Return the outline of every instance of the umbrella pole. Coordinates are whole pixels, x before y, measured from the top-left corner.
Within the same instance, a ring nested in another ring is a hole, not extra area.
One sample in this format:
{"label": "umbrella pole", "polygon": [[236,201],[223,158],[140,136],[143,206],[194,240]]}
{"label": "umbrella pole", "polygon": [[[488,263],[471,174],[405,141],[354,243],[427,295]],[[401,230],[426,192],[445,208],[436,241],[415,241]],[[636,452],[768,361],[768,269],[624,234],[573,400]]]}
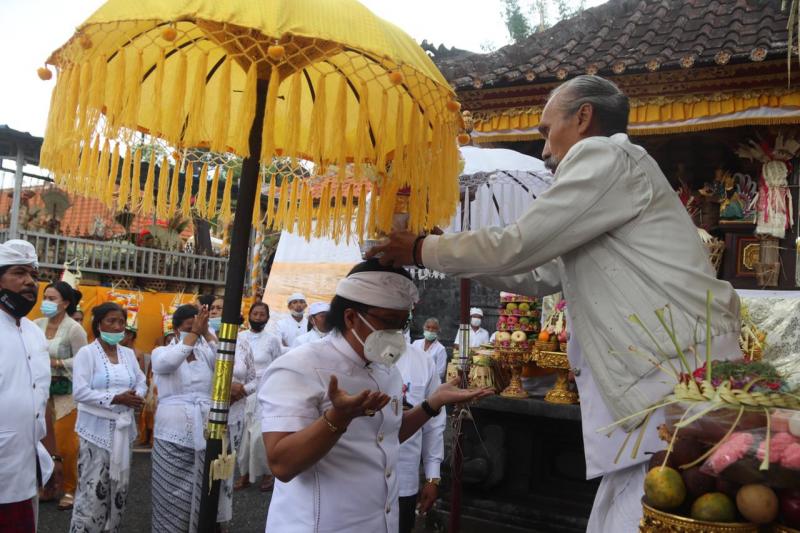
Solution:
{"label": "umbrella pole", "polygon": [[211,396],[211,406],[209,415],[200,507],[198,533],[214,533],[216,527],[220,480],[211,480],[211,463],[222,454],[222,441],[227,429],[230,393],[236,343],[239,327],[240,312],[248,255],[254,203],[257,194],[261,149],[262,126],[265,109],[268,81],[259,79],[257,83],[256,111],[249,137],[250,158],[244,158],[232,231],[223,307],[222,324],[218,333],[219,343]]}
{"label": "umbrella pole", "polygon": [[[448,533],[459,533],[461,521],[462,476],[463,462],[463,434],[460,422],[457,418],[454,426],[455,432],[453,439],[453,455],[451,473],[451,500]],[[469,366],[469,345],[470,297],[471,283],[470,279],[460,279],[460,330],[461,330],[459,351],[462,374],[461,383],[462,388],[466,388],[468,379],[467,374]]]}

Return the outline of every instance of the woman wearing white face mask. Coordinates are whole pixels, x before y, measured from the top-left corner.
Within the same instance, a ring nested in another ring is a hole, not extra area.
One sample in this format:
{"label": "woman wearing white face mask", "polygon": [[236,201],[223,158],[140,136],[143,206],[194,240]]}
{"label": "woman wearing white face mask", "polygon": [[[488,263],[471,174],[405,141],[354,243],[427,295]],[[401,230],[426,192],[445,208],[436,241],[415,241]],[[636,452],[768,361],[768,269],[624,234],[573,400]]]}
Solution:
{"label": "woman wearing white face mask", "polygon": [[440,325],[437,318],[432,317],[427,319],[424,325],[423,338],[413,342],[413,345],[419,348],[433,358],[440,380],[444,381],[447,364],[447,353],[445,348],[439,341]]}
{"label": "woman wearing white face mask", "polygon": [[[65,282],[61,281],[49,285],[45,289],[40,309],[44,317],[34,320],[48,338],[48,349],[50,357],[51,377],[50,395],[54,414],[53,427],[56,439],[57,452],[63,462],[63,478],[61,490],[65,493],[57,505],[59,510],[72,510],[77,482],[78,438],[75,429],[77,413],[73,395],[72,373],[74,358],[79,350],[87,344],[87,335],[81,324],[69,317],[74,313],[82,295]],[[44,489],[42,500],[47,501],[56,496]]]}
{"label": "woman wearing white face mask", "polygon": [[93,343],[80,349],[75,357],[73,371],[73,394],[78,406],[76,431],[80,437],[79,479],[70,528],[70,532],[90,533],[115,532],[119,530],[127,496],[132,452],[131,444],[137,435],[134,411],[142,408],[147,387],[145,377],[132,350],[121,345],[126,323],[126,311],[116,304],[109,301],[92,309],[92,329],[96,339]]}
{"label": "woman wearing white face mask", "polygon": [[321,302],[315,302],[309,307],[308,332],[295,338],[291,346],[293,348],[311,342],[319,340],[327,336],[331,329],[327,322],[327,316],[331,306],[327,303]]}
{"label": "woman wearing white face mask", "polygon": [[177,336],[170,345],[154,349],[151,358],[154,380],[159,397],[155,420],[152,460],[152,532],[191,533],[197,530],[205,451],[204,429],[210,406],[210,394],[217,352],[216,337],[208,331],[208,308],[198,310],[193,304],[179,306],[173,316],[173,329]]}
{"label": "woman wearing white face mask", "polygon": [[458,389],[454,382],[442,385],[417,407],[403,412],[402,399],[402,377],[393,365],[407,349],[403,331],[408,325],[409,311],[416,300],[417,291],[407,272],[368,261],[358,265],[338,284],[328,317],[333,332],[321,341],[303,345],[277,360],[268,368],[259,391],[264,436],[270,468],[277,479],[265,530],[282,533],[333,532],[367,533],[396,532],[398,528],[398,483],[396,471],[399,445],[447,404],[467,401],[490,394],[490,391]]}

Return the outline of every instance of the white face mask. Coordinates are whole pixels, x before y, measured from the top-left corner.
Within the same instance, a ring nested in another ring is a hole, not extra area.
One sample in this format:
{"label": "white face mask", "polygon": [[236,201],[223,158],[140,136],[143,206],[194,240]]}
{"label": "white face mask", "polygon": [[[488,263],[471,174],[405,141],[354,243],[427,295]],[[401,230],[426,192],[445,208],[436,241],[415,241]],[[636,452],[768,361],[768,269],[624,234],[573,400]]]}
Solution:
{"label": "white face mask", "polygon": [[362,344],[365,357],[368,361],[390,366],[396,363],[405,352],[407,346],[406,339],[402,330],[397,329],[389,330],[377,330],[365,319],[358,313],[359,317],[372,331],[363,342],[353,328],[353,333],[357,340]]}
{"label": "white face mask", "polygon": [[292,310],[291,313],[291,315],[295,318],[301,318],[304,316],[304,312],[302,311],[296,311]]}
{"label": "white face mask", "polygon": [[481,324],[481,318],[476,317],[472,317],[474,318],[471,318],[470,322],[473,327],[479,327]]}

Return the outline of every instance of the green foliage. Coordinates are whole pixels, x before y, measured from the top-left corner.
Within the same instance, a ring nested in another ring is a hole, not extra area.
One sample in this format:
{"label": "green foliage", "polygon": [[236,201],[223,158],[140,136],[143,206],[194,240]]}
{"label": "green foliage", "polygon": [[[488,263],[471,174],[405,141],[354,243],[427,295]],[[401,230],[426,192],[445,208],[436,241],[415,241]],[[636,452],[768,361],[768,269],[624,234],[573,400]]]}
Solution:
{"label": "green foliage", "polygon": [[581,13],[585,7],[585,0],[530,0],[528,6],[529,17],[525,15],[519,0],[502,0],[501,14],[513,43],[519,42],[536,33],[551,27],[550,18],[553,6],[557,12],[556,22],[573,17]]}
{"label": "green foliage", "polygon": [[518,0],[503,0],[503,9],[502,14],[512,42],[518,42],[529,36],[533,32],[528,20],[523,13]]}

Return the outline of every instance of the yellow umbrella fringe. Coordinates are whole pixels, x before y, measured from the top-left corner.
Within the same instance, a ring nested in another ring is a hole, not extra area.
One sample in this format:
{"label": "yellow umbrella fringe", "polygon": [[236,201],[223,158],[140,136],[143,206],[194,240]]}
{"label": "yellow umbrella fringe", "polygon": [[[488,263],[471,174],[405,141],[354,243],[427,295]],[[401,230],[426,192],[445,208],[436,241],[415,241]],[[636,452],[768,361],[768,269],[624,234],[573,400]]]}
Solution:
{"label": "yellow umbrella fringe", "polygon": [[217,105],[214,111],[214,118],[210,141],[212,151],[217,152],[226,152],[231,102],[231,59],[227,57],[214,75],[218,77],[217,84],[217,92],[216,99]]}
{"label": "yellow umbrella fringe", "polygon": [[327,101],[327,79],[326,75],[322,75],[319,80],[316,87],[316,96],[311,114],[308,140],[307,145],[309,150],[309,154],[315,165],[317,175],[324,175],[325,171],[324,157],[325,145],[325,136]]}
{"label": "yellow umbrella fringe", "polygon": [[306,195],[305,180],[302,180],[298,186],[298,197],[299,205],[297,213],[296,233],[301,236],[305,237],[305,224],[307,207],[306,204]]}
{"label": "yellow umbrella fringe", "polygon": [[237,121],[235,122],[238,126],[234,149],[237,153],[243,157],[249,157],[250,153],[249,146],[249,133],[255,116],[255,112],[257,93],[257,64],[254,60],[249,67],[246,76],[244,89],[241,96]]}
{"label": "yellow umbrella fringe", "polygon": [[227,228],[231,220],[231,190],[233,179],[232,172],[227,172],[226,177],[221,210],[221,214],[224,227]]}
{"label": "yellow umbrella fringe", "polygon": [[252,225],[256,228],[260,226],[261,218],[261,191],[263,187],[263,172],[259,172],[257,177],[257,181],[256,190],[254,197],[254,201],[252,217]]}
{"label": "yellow umbrella fringe", "polygon": [[186,163],[184,186],[181,204],[181,216],[187,220],[191,218],[191,200],[192,196],[193,174],[194,174],[193,167],[193,163],[190,161]]}
{"label": "yellow umbrella fringe", "polygon": [[59,108],[55,112],[59,114],[54,120],[54,124],[59,124],[60,120],[63,126],[58,126],[57,136],[62,136],[68,133],[70,137],[56,140],[56,142],[68,144],[77,140],[73,137],[78,133],[77,112],[77,107],[80,96],[81,89],[80,82],[80,69],[77,66],[68,68],[69,75],[65,82],[67,85],[65,92],[65,98],[59,104]]}
{"label": "yellow umbrella fringe", "polygon": [[370,199],[366,234],[369,238],[377,235],[377,226],[379,197],[379,193],[377,187],[373,187]]}
{"label": "yellow umbrella fringe", "polygon": [[140,208],[143,213],[150,214],[154,211],[154,203],[153,190],[155,178],[156,156],[155,146],[151,146],[151,151],[146,179]]}
{"label": "yellow umbrella fringe", "polygon": [[378,125],[379,130],[376,135],[376,171],[383,176],[386,170],[387,143],[388,123],[387,119],[388,111],[389,96],[388,91],[384,90],[382,96]]}
{"label": "yellow umbrella fringe", "polygon": [[328,198],[329,190],[329,182],[323,182],[317,206],[315,212],[315,216],[316,224],[314,230],[313,235],[318,238],[322,236],[324,232],[325,222],[327,218],[326,199]]}
{"label": "yellow umbrella fringe", "polygon": [[164,83],[165,73],[165,51],[160,49],[154,72],[153,102],[152,103],[154,112],[151,135],[161,136],[165,128],[163,126],[163,110],[164,106],[163,98],[166,88]]}
{"label": "yellow umbrella fringe", "polygon": [[[195,62],[195,69],[192,84],[192,91],[187,120],[187,127],[184,137],[186,146],[193,147],[198,145],[203,139],[203,119],[205,108],[206,76],[207,74],[208,52],[202,52]],[[204,217],[205,211],[199,211]],[[202,204],[205,205],[205,198]]]}
{"label": "yellow umbrella fringe", "polygon": [[[355,141],[353,148],[354,153],[353,160],[354,170],[353,175],[356,180],[363,178],[363,163],[366,158],[364,153],[369,153],[368,148],[372,146],[371,141],[368,134],[369,130],[369,118],[368,87],[365,81],[362,81],[359,91],[360,98]],[[370,154],[369,158],[372,158]]]}
{"label": "yellow umbrella fringe", "polygon": [[131,188],[131,177],[130,172],[132,163],[130,146],[127,146],[126,149],[123,162],[117,201],[117,208],[120,212],[124,209],[129,200]]}
{"label": "yellow umbrella fringe", "polygon": [[110,164],[110,157],[111,153],[109,140],[105,139],[100,157],[100,161],[97,172],[94,178],[94,182],[90,192],[91,195],[102,202],[105,195],[106,181],[108,177]]}
{"label": "yellow umbrella fringe", "polygon": [[204,163],[201,169],[198,182],[198,190],[195,199],[195,209],[198,215],[203,218],[207,218],[207,190],[208,168],[208,163]]}
{"label": "yellow umbrella fringe", "polygon": [[346,179],[347,149],[347,131],[348,113],[347,98],[348,88],[345,76],[338,76],[338,86],[335,105],[331,122],[329,129],[330,135],[329,142],[331,156],[335,158],[335,163],[338,168],[338,174],[340,182]]}
{"label": "yellow umbrella fringe", "polygon": [[[69,126],[65,116],[68,111],[65,102],[71,89],[73,67],[68,67],[57,74],[57,82],[51,93],[50,105],[45,133],[41,148],[40,159],[40,164],[46,168],[51,168],[55,161],[55,154],[60,151],[56,144],[63,145],[65,140],[59,138],[61,131],[70,131]],[[74,109],[70,110],[74,113]]]}
{"label": "yellow umbrella fringe", "polygon": [[283,228],[283,219],[285,211],[285,208],[288,202],[288,190],[289,181],[287,178],[283,178],[278,195],[278,200],[275,215],[274,223],[271,229],[280,230]]}
{"label": "yellow umbrella fringe", "polygon": [[314,200],[311,186],[307,182],[303,182],[303,186],[305,193],[306,203],[307,207],[305,213],[306,220],[305,225],[305,229],[303,233],[307,238],[311,236],[313,225],[313,219],[314,213],[313,204]]}
{"label": "yellow umbrella fringe", "polygon": [[137,148],[133,156],[132,164],[133,166],[133,171],[131,180],[130,211],[135,213],[141,209],[141,184],[140,177],[142,157],[141,148]]}
{"label": "yellow umbrella fringe", "polygon": [[274,209],[275,183],[276,176],[274,173],[270,178],[268,191],[266,205],[266,225],[267,229],[272,229],[272,225],[274,220]]}
{"label": "yellow umbrella fringe", "polygon": [[132,50],[135,55],[133,63],[133,67],[132,76],[128,84],[127,96],[127,100],[125,104],[125,111],[124,124],[131,128],[135,128],[138,122],[140,102],[141,98],[141,89],[143,74],[143,59],[141,50]]}
{"label": "yellow umbrella fringe", "polygon": [[[275,135],[276,114],[278,95],[280,84],[280,76],[277,67],[273,66],[270,73],[270,78],[267,91],[267,97],[262,129],[262,143],[261,162],[267,166],[271,165],[276,150]],[[268,207],[268,212],[272,210]]]}
{"label": "yellow umbrella fringe", "polygon": [[90,119],[92,127],[96,122],[97,118],[103,106],[105,97],[105,82],[107,62],[105,56],[101,55],[95,59],[93,66],[88,106],[88,111],[91,115]]}
{"label": "yellow umbrella fringe", "polygon": [[366,183],[361,183],[359,186],[358,208],[356,224],[356,236],[362,240],[365,238],[365,230],[367,206],[366,195],[367,188]]}
{"label": "yellow umbrella fringe", "polygon": [[88,190],[93,182],[95,175],[96,177],[100,154],[100,138],[95,136],[95,139],[90,156],[88,172],[83,178],[80,192],[84,195],[88,195]]}
{"label": "yellow umbrella fringe", "polygon": [[168,219],[171,219],[174,215],[178,207],[179,193],[179,180],[181,163],[179,159],[177,159],[174,166],[171,181],[170,180],[169,199],[167,205],[167,210],[166,214]]}
{"label": "yellow umbrella fringe", "polygon": [[350,242],[352,234],[353,224],[354,206],[355,202],[353,196],[353,184],[348,184],[346,190],[345,198],[347,203],[346,208],[345,217],[344,217],[346,232],[346,241]]}
{"label": "yellow umbrella fringe", "polygon": [[392,177],[391,181],[399,186],[403,185],[406,177],[405,152],[405,110],[404,99],[402,95],[398,94],[397,104],[395,116],[395,132],[394,155],[391,165],[392,168],[391,173]]}
{"label": "yellow umbrella fringe", "polygon": [[119,169],[119,148],[116,143],[112,150],[112,155],[109,170],[105,198],[105,204],[109,209],[113,209],[113,203],[116,180]]}
{"label": "yellow umbrella fringe", "polygon": [[298,198],[299,179],[293,179],[292,184],[290,202],[288,213],[285,219],[287,230],[291,232],[294,228],[297,216]]}
{"label": "yellow umbrella fringe", "polygon": [[89,62],[81,64],[79,79],[79,94],[77,114],[76,118],[79,124],[77,134],[78,138],[85,139],[89,137],[90,133],[88,107],[91,78],[91,66]]}
{"label": "yellow umbrella fringe", "polygon": [[172,61],[176,61],[175,71],[171,73],[169,81],[170,92],[172,97],[168,103],[167,112],[164,116],[163,131],[163,137],[176,146],[182,145],[181,133],[184,123],[184,109],[187,80],[187,57],[183,52],[179,52],[176,59],[173,55]]}
{"label": "yellow umbrella fringe", "polygon": [[218,192],[221,169],[221,166],[217,165],[214,172],[211,184],[211,188],[206,206],[206,218],[210,219],[213,218],[217,211]]}
{"label": "yellow umbrella fringe", "polygon": [[286,121],[287,127],[286,145],[284,155],[290,157],[292,167],[296,164],[298,146],[300,141],[302,89],[301,80],[302,76],[301,73],[296,73],[291,80],[289,95],[287,101],[287,117]]}
{"label": "yellow umbrella fringe", "polygon": [[73,192],[80,191],[81,184],[84,177],[88,174],[90,163],[92,150],[88,142],[83,144],[80,156],[80,161],[76,172],[69,181]]}
{"label": "yellow umbrella fringe", "polygon": [[163,220],[167,218],[167,203],[169,187],[169,172],[170,168],[168,156],[164,155],[162,159],[158,174],[156,204],[156,214],[158,218]]}
{"label": "yellow umbrella fringe", "polygon": [[335,243],[339,241],[340,229],[341,203],[342,190],[339,182],[337,181],[332,183],[331,192],[332,199],[334,203],[331,220],[331,236]]}
{"label": "yellow umbrella fringe", "polygon": [[106,96],[107,104],[105,136],[109,138],[113,138],[117,136],[118,130],[121,122],[123,107],[123,97],[126,86],[126,74],[125,53],[117,53],[108,70],[108,78],[106,82],[107,89]]}

